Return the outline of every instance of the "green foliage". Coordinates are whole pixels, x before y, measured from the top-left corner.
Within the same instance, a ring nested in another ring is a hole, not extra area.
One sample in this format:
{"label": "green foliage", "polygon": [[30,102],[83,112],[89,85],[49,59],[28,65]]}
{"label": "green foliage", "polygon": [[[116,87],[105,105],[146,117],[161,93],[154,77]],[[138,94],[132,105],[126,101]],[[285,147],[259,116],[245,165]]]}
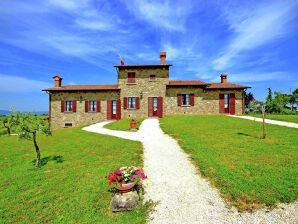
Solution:
{"label": "green foliage", "polygon": [[13,128],[17,125],[18,125],[18,113],[13,112],[13,110],[11,110],[11,115],[1,116],[0,119],[0,126],[5,129],[6,129],[6,133],[9,135],[10,135]]}
{"label": "green foliage", "polygon": [[[297,115],[293,115],[289,114],[291,115],[279,114],[266,114],[265,117],[266,119],[270,119],[274,120],[283,121],[289,122],[298,123],[298,113]],[[262,114],[250,113],[248,114],[251,116],[262,118]],[[297,113],[295,112],[294,112],[288,109],[291,113]]]}
{"label": "green foliage", "polygon": [[268,88],[268,94],[266,100],[266,104],[270,103],[272,100],[272,93],[271,88]]}
{"label": "green foliage", "polygon": [[202,175],[208,177],[215,186],[220,189],[223,196],[233,204],[242,209],[247,209],[259,207],[266,205],[270,206],[280,202],[292,202],[297,200],[298,194],[297,182],[298,174],[298,165],[297,161],[298,155],[298,130],[294,128],[290,128],[266,124],[267,134],[266,139],[262,139],[262,123],[224,116],[170,116],[160,119],[161,126],[164,131],[177,139],[180,145],[195,163]]}
{"label": "green foliage", "polygon": [[52,136],[37,135],[43,154],[41,161],[41,166],[38,170],[33,168],[32,143],[28,141],[17,141],[17,136],[1,136],[0,141],[0,152],[1,156],[0,163],[0,223],[94,223],[109,224],[116,223],[123,224],[129,223],[133,224],[146,222],[146,206],[130,212],[116,213],[111,212],[109,208],[112,195],[109,191],[109,183],[105,175],[117,167],[133,165],[139,167],[143,167],[142,157],[143,153],[142,144],[138,142],[123,139],[84,131],[78,128],[53,131]]}
{"label": "green foliage", "polygon": [[268,113],[281,113],[287,104],[289,103],[290,99],[290,95],[281,93],[282,92],[274,92],[274,99],[271,99],[271,101],[268,101],[266,102],[267,110]]}
{"label": "green foliage", "polygon": [[250,102],[248,106],[249,110],[249,112],[257,113],[261,113],[262,109],[262,106],[265,104],[261,101],[254,100],[250,101]]}

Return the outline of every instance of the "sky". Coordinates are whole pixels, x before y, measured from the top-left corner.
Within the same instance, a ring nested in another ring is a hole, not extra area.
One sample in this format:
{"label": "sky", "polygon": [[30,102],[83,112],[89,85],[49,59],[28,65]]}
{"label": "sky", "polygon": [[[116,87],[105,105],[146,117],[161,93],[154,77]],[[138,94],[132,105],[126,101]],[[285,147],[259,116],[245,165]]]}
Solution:
{"label": "sky", "polygon": [[197,79],[207,82],[219,82],[221,73],[228,73],[228,81],[235,83],[249,85],[256,99],[265,100],[267,93],[267,88],[288,93],[298,87],[298,1],[277,0],[265,1],[193,0],[159,1],[131,0],[127,1],[67,0],[0,0],[0,109],[9,110],[12,106],[15,110],[28,111],[48,111],[48,94],[40,90],[54,85],[53,76],[58,74],[64,78],[62,84],[108,84],[117,83],[117,72],[113,66],[120,64],[119,54],[126,64],[160,64],[159,51],[167,51],[167,63],[174,64],[170,69],[170,79]]}

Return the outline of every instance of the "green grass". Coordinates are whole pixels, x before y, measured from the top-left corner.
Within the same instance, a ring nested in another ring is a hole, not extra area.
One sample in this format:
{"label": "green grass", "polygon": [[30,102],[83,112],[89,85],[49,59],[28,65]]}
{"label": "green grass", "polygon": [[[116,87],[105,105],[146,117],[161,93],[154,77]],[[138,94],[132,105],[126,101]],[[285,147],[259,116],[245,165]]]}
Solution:
{"label": "green grass", "polygon": [[298,182],[298,129],[284,127],[272,125],[267,125],[267,137],[265,140],[261,139],[262,133],[262,123],[223,116],[172,116],[162,118],[160,121],[162,129],[167,133],[178,139],[180,145],[191,157],[203,176],[208,177],[212,184],[218,188],[224,197],[234,205],[241,209],[248,209],[261,207],[265,205],[270,206],[280,202],[292,202],[297,200],[298,192],[297,186]]}
{"label": "green grass", "polygon": [[106,223],[144,223],[146,218],[146,208],[141,208],[135,211],[122,213],[112,213],[108,207],[113,194],[109,192],[108,180],[104,177],[118,166],[131,165],[142,167],[143,162],[142,155],[143,151],[141,143],[83,131],[77,128],[54,131],[52,136],[48,137],[40,135],[38,139],[42,155],[41,168],[34,168],[35,152],[32,142],[25,140],[18,140],[17,136],[0,136],[0,143],[0,223]]}
{"label": "green grass", "polygon": [[[104,126],[105,128],[113,130],[117,130],[128,131],[130,130],[130,119],[123,119],[116,121],[108,124]],[[136,129],[139,129],[139,127],[144,119],[142,118],[138,118],[140,119],[136,119]]]}
{"label": "green grass", "polygon": [[[270,114],[266,114],[265,117],[266,119],[270,119],[274,120],[283,121],[289,122],[298,123],[298,114],[296,115],[286,115]],[[262,118],[262,114],[259,114],[251,113],[247,115],[252,116]]]}

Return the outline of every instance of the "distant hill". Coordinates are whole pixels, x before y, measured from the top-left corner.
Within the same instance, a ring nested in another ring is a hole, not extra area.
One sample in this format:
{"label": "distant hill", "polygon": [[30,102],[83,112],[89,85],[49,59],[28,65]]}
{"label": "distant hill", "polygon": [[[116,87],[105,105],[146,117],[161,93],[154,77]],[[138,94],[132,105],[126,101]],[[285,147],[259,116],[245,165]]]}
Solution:
{"label": "distant hill", "polygon": [[[9,110],[0,110],[0,116],[3,115],[7,115],[11,113]],[[37,114],[35,115],[48,114],[48,111],[38,111],[33,113]],[[29,112],[25,112],[23,113],[27,113]]]}

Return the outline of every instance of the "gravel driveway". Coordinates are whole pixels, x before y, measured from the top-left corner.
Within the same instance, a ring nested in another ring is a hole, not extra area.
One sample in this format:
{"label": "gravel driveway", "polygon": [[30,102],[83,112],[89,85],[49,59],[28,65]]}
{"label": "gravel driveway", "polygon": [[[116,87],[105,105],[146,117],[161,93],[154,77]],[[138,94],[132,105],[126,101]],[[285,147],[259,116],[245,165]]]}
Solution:
{"label": "gravel driveway", "polygon": [[144,170],[148,177],[145,183],[145,200],[151,199],[158,203],[154,210],[150,215],[148,223],[232,223],[298,223],[297,211],[298,207],[298,203],[286,204],[281,204],[276,208],[270,211],[264,209],[251,213],[245,212],[239,213],[235,210],[231,210],[220,196],[217,190],[210,186],[209,182],[199,174],[194,166],[188,157],[173,138],[163,133],[159,126],[159,119],[148,119],[143,121],[138,132],[129,132],[109,130],[102,127],[109,122],[103,122],[82,128],[87,131],[111,135],[127,139],[141,141],[144,147]]}

